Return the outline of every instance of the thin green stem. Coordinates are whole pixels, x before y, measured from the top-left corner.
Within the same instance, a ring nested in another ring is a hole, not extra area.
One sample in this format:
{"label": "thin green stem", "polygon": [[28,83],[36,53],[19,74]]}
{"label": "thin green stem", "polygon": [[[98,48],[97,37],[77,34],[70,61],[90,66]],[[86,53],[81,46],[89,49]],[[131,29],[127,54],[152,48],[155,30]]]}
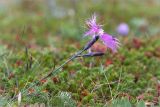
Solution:
{"label": "thin green stem", "polygon": [[[52,71],[47,75],[38,81],[33,82],[33,84],[28,87],[28,88],[21,92],[22,95],[26,93],[28,89],[32,88],[33,87],[39,83],[40,83],[40,81],[45,79],[51,76],[52,76],[56,75],[63,66],[74,59],[79,55],[85,51],[84,49],[78,52],[74,55],[72,56],[62,64],[54,70]],[[11,101],[9,102],[11,102],[18,96],[14,96],[16,97],[13,97]]]}
{"label": "thin green stem", "polygon": [[58,73],[61,68],[66,64],[75,58],[83,52],[86,50],[82,50],[80,51],[71,57],[61,65],[59,67],[52,71],[46,76],[41,79],[42,80],[47,78],[52,75],[52,76]]}
{"label": "thin green stem", "polygon": [[[49,73],[47,74],[49,75],[47,75],[41,79],[37,81],[33,82],[33,84],[28,87],[28,88],[21,92],[22,95],[26,93],[28,89],[32,88],[33,87],[39,83],[43,80],[51,76],[53,76],[57,74],[57,73],[61,71],[58,71],[66,64],[71,61],[77,57],[79,57],[79,55],[80,55],[85,51],[89,49],[99,38],[99,36],[97,36],[91,40],[86,46],[85,44],[85,47],[74,55],[72,56],[62,64],[58,67]],[[10,102],[11,102],[18,96],[14,96],[11,100]],[[26,49],[26,54],[28,51],[26,47]],[[28,61],[27,62],[28,64]]]}

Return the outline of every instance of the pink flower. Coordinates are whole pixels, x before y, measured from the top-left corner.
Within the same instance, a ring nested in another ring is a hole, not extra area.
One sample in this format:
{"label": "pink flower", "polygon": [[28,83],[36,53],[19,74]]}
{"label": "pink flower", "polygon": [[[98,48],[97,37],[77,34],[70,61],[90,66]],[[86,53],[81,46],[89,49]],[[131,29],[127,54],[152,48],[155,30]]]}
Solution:
{"label": "pink flower", "polygon": [[95,37],[93,36],[97,35],[101,34],[99,35],[103,34],[103,29],[101,27],[102,25],[97,24],[96,21],[96,17],[94,14],[91,19],[87,20],[86,23],[88,25],[89,29],[85,34],[85,36],[89,36],[88,35]]}
{"label": "pink flower", "polygon": [[100,40],[109,48],[114,52],[117,52],[117,47],[118,49],[120,44],[118,39],[113,37],[113,36],[110,35],[106,33],[102,34],[104,35],[100,35]]}
{"label": "pink flower", "polygon": [[129,32],[129,27],[127,23],[122,23],[120,24],[119,24],[116,30],[118,34],[123,36],[127,36]]}
{"label": "pink flower", "polygon": [[86,23],[88,25],[89,29],[85,34],[85,36],[92,36],[94,39],[95,36],[99,36],[100,39],[104,44],[105,45],[109,48],[114,52],[117,52],[117,50],[120,44],[118,39],[104,32],[103,28],[102,30],[102,25],[97,24],[96,21],[96,17],[94,14],[91,19],[87,20]]}

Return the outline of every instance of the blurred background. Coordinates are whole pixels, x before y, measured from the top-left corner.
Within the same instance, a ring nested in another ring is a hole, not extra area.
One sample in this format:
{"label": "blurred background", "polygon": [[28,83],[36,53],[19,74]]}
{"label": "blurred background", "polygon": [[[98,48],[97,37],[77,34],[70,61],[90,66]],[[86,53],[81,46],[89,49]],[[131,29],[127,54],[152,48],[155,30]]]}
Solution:
{"label": "blurred background", "polygon": [[16,42],[22,44],[26,42],[27,43],[37,44],[43,46],[47,46],[51,42],[55,42],[60,39],[71,40],[76,40],[82,39],[83,34],[86,29],[85,24],[85,20],[91,17],[95,12],[98,16],[98,22],[103,24],[105,31],[115,36],[128,36],[130,37],[135,36],[139,37],[142,36],[147,37],[157,35],[160,33],[160,12],[159,14],[160,6],[160,0],[0,0],[0,43],[6,43],[11,45],[16,44],[14,40],[18,40],[22,39],[23,40]]}
{"label": "blurred background", "polygon": [[[155,101],[154,97],[156,97],[158,103],[159,102],[160,92],[160,65],[160,0],[0,0],[0,78],[0,102],[0,106],[5,102],[1,99],[6,97],[7,102],[15,96],[22,90],[29,86],[33,81],[38,80],[62,63],[70,56],[83,47],[91,38],[82,38],[87,29],[85,21],[95,13],[98,19],[98,23],[102,24],[104,29],[107,33],[117,37],[122,44],[117,53],[111,55],[107,48],[98,41],[92,47],[95,52],[106,52],[105,57],[95,58],[79,58],[65,66],[61,71],[65,71],[52,78],[48,79],[48,82],[42,81],[42,86],[38,85],[30,89],[28,93],[37,93],[30,96],[26,95],[25,98],[22,94],[23,101],[30,104],[31,103],[43,102],[47,104],[55,103],[57,99],[57,94],[60,96],[59,92],[69,92],[69,95],[72,95],[74,100],[79,104],[95,103],[104,105],[116,98],[120,98],[126,96],[129,100],[131,97],[135,103],[144,96],[144,100],[149,101]],[[40,89],[43,89],[42,94],[39,94]],[[112,90],[109,88],[110,81]],[[113,98],[111,91],[113,91]],[[64,101],[66,105],[66,100],[64,100]]]}

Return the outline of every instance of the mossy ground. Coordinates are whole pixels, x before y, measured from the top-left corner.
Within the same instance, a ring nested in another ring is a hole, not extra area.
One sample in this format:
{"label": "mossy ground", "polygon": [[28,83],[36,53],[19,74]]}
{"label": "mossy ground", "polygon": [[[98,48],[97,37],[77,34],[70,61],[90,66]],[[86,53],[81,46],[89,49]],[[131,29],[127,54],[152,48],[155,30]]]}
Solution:
{"label": "mossy ground", "polygon": [[[48,106],[71,106],[101,106],[108,105],[117,107],[117,103],[127,107],[131,104],[135,104],[141,100],[145,102],[140,102],[137,106],[141,107],[142,103],[158,105],[160,93],[160,82],[159,84],[160,76],[160,34],[152,34],[153,25],[158,26],[160,25],[154,20],[151,27],[152,29],[147,32],[140,32],[133,27],[129,36],[123,37],[118,37],[122,45],[116,54],[113,54],[109,49],[103,57],[78,58],[65,65],[56,76],[52,76],[45,80],[41,81],[41,83],[29,89],[26,93],[22,95],[22,105],[38,103],[44,103]],[[77,25],[73,24],[73,20],[66,19],[60,20],[52,18],[39,13],[27,16],[26,14],[22,13],[17,16],[2,14],[0,18],[0,59],[0,105],[6,102],[17,106],[17,100],[9,101],[19,92],[24,90],[34,82],[40,79],[62,63],[86,44],[89,38],[86,40],[81,37],[82,30],[77,29]],[[100,16],[104,19],[104,17],[114,17],[112,19],[117,21],[110,25],[103,26],[107,29],[111,31],[115,26],[121,16],[119,12],[121,10],[119,6],[110,12],[111,7],[108,7],[108,12],[113,14],[104,15],[105,9],[104,7],[97,4],[93,9],[99,9]],[[131,17],[137,16],[141,13],[137,10],[141,10],[145,17],[151,22],[157,15],[156,11],[160,9],[158,6],[154,8],[152,13],[146,12],[142,9],[135,9],[130,6],[124,19],[129,22]],[[100,45],[99,47],[103,51],[104,47]],[[80,4],[79,8],[82,8]],[[108,23],[112,23],[112,20]]]}

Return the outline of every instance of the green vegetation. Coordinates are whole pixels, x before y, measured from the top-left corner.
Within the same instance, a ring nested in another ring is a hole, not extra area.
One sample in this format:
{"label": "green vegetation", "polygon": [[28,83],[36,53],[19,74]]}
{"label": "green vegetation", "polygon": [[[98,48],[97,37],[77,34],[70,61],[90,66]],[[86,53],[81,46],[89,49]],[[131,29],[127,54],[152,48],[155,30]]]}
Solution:
{"label": "green vegetation", "polygon": [[[115,34],[115,30],[116,26],[119,22],[124,21],[131,25],[130,29],[131,29],[129,36],[122,37],[118,36],[122,45],[117,54],[114,54],[107,50],[105,55],[101,57],[78,58],[72,61],[65,66],[57,76],[52,76],[33,87],[28,90],[22,97],[21,105],[27,105],[39,103],[47,106],[70,107],[92,106],[101,107],[105,106],[116,107],[130,107],[134,105],[138,107],[145,107],[145,105],[154,106],[159,106],[160,88],[160,35],[157,30],[160,23],[157,21],[160,17],[158,14],[160,9],[158,5],[148,7],[150,3],[142,3],[132,2],[128,0],[126,9],[121,7],[121,2],[116,3],[114,10],[113,7],[115,5],[110,2],[104,6],[105,0],[100,3],[89,5],[91,3],[83,1],[76,5],[79,9],[75,17],[67,17],[59,19],[50,16],[39,12],[44,12],[45,10],[41,6],[37,6],[38,10],[33,13],[29,11],[19,10],[15,9],[17,16],[6,14],[8,13],[1,13],[0,18],[0,87],[0,106],[18,106],[17,99],[11,99],[14,97],[21,91],[21,92],[27,89],[34,81],[38,81],[52,70],[60,65],[72,55],[84,46],[90,38],[86,40],[82,38],[84,30],[83,26],[86,18],[92,14],[92,12],[97,12],[100,17],[100,21],[107,24],[103,27],[111,34]],[[144,31],[139,28],[141,19],[146,19],[148,22],[147,31]],[[98,47],[103,50],[103,45]],[[85,4],[85,9],[83,8],[83,4]],[[144,6],[139,7],[140,4]],[[83,15],[88,12],[86,16]]]}

